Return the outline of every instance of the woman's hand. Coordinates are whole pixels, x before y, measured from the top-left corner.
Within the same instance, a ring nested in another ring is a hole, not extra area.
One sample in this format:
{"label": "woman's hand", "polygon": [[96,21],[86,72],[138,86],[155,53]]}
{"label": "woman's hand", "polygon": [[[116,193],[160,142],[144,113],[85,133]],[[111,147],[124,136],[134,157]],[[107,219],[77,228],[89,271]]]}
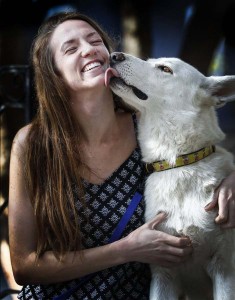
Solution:
{"label": "woman's hand", "polygon": [[172,236],[166,233],[156,230],[157,225],[164,221],[166,217],[165,213],[160,213],[152,220],[143,225],[137,229],[127,236],[126,240],[128,244],[129,253],[130,257],[130,261],[137,261],[145,263],[150,263],[157,264],[164,267],[172,267],[183,262],[189,258],[189,256],[192,252],[192,246],[189,237],[178,237]]}
{"label": "woman's hand", "polygon": [[215,220],[216,223],[221,225],[221,228],[235,228],[235,171],[229,175],[229,176],[224,179],[216,190],[214,194],[213,199],[205,208],[206,211],[210,211],[217,207],[218,205],[218,215]]}

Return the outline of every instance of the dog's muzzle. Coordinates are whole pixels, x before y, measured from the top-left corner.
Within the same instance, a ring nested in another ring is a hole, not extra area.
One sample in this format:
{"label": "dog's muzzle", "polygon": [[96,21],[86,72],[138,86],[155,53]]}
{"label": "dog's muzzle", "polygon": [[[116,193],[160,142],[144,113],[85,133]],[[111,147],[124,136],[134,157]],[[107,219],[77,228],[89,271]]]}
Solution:
{"label": "dog's muzzle", "polygon": [[112,54],[111,52],[110,59],[110,66],[112,67],[118,62],[120,62],[125,60],[125,55],[121,52],[113,52]]}
{"label": "dog's muzzle", "polygon": [[[128,85],[121,77],[115,78],[115,77],[111,79],[122,81],[123,83],[124,84],[132,89],[133,93],[141,100],[147,100],[148,98],[148,96],[143,92],[136,87],[132,85]],[[126,60],[125,54],[121,52],[112,52],[110,56],[110,66],[113,67],[118,63],[120,63]]]}

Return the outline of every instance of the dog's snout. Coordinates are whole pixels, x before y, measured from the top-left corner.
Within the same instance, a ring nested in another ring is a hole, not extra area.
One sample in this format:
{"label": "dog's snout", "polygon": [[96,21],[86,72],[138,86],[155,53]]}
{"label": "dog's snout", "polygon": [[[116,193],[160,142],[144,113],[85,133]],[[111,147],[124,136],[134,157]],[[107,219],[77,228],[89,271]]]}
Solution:
{"label": "dog's snout", "polygon": [[125,55],[121,52],[113,52],[112,54],[111,52],[110,59],[110,63],[112,64],[116,64],[114,63],[120,62],[125,60]]}

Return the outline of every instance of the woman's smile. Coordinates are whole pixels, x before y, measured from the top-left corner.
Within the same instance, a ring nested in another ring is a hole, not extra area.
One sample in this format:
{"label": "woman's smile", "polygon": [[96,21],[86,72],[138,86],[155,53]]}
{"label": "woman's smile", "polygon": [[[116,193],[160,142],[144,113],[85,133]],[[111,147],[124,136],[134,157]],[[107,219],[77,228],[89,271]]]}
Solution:
{"label": "woman's smile", "polygon": [[102,65],[101,62],[97,61],[92,61],[94,62],[90,62],[88,63],[83,67],[82,72],[87,72],[94,69],[98,68]]}

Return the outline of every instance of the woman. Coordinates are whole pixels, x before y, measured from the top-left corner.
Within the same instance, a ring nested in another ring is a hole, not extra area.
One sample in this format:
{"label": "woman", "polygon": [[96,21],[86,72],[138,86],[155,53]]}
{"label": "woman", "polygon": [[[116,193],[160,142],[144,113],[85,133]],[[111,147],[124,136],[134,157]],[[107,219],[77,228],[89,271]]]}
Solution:
{"label": "woman", "polygon": [[[105,72],[109,64],[109,54],[112,50],[109,38],[94,21],[83,15],[74,13],[62,13],[52,17],[43,24],[32,48],[32,56],[39,109],[36,117],[31,124],[21,129],[16,136],[12,148],[10,174],[9,216],[10,247],[13,270],[16,281],[23,287],[18,299],[148,299],[150,278],[148,263],[155,263],[163,266],[172,267],[185,261],[192,252],[189,239],[185,237],[174,237],[156,230],[158,224],[164,220],[164,214],[159,215],[149,223],[144,224],[144,203],[142,199],[125,225],[120,239],[114,238],[113,233],[136,193],[142,193],[144,178],[140,152],[136,140],[136,114],[115,108],[113,95],[110,89],[104,85]],[[235,212],[227,207],[235,200],[224,197],[219,206],[220,216],[232,227],[230,218],[226,218],[225,212],[229,211],[230,216]],[[234,178],[234,173],[224,182],[221,189],[230,192]],[[217,198],[207,207],[211,210],[217,203]]]}

